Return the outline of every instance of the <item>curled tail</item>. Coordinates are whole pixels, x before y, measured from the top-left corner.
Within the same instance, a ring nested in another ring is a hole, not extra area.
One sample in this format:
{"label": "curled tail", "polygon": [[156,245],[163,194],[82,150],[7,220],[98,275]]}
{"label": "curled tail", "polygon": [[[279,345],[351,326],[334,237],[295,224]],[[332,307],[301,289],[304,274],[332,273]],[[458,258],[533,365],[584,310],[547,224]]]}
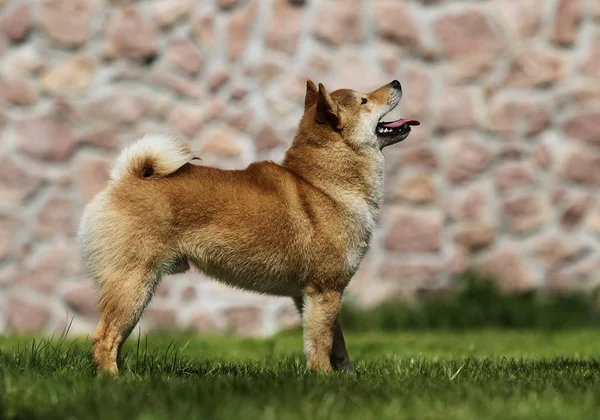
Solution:
{"label": "curled tail", "polygon": [[147,135],[123,149],[116,161],[111,171],[110,177],[113,182],[115,182],[126,176],[132,176],[140,178],[153,178],[166,176],[173,173],[187,163],[196,158],[187,145],[177,138],[163,135]]}

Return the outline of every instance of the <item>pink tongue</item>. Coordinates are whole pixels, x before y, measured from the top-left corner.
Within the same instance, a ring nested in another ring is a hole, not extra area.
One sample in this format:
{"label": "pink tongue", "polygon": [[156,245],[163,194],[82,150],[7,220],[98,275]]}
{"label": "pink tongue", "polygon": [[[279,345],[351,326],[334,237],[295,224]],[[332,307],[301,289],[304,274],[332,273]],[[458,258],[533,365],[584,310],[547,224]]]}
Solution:
{"label": "pink tongue", "polygon": [[420,125],[420,122],[416,120],[400,119],[395,121],[390,122],[380,123],[379,126],[387,128],[397,128],[405,124],[407,124],[411,126],[416,126]]}

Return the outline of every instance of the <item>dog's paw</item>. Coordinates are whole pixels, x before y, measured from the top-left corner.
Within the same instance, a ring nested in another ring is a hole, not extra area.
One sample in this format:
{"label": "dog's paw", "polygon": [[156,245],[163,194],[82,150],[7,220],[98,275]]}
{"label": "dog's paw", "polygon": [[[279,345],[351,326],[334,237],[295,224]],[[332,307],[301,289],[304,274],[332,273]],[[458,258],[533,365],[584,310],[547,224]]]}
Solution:
{"label": "dog's paw", "polygon": [[355,372],[352,363],[349,358],[335,358],[331,357],[331,363],[334,370],[338,372],[342,372],[347,374],[352,376]]}

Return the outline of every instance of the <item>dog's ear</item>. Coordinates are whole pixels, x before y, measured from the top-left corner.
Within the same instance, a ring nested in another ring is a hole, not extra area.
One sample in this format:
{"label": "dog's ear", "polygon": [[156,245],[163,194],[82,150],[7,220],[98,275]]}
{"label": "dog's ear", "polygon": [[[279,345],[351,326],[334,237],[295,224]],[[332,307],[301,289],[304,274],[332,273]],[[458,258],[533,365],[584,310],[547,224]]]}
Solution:
{"label": "dog's ear", "polygon": [[319,83],[319,89],[317,97],[316,114],[316,118],[318,122],[330,124],[334,128],[339,128],[340,122],[338,107],[329,94],[322,83]]}
{"label": "dog's ear", "polygon": [[317,102],[318,92],[316,85],[311,81],[313,80],[307,80],[307,83],[305,99],[305,110],[306,110],[312,106]]}

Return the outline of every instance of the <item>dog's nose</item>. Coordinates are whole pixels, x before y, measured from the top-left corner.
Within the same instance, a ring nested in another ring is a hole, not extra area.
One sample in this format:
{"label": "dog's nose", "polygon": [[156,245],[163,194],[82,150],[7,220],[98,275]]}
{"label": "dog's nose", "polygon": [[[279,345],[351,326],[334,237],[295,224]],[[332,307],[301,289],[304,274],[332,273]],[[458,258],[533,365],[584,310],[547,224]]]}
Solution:
{"label": "dog's nose", "polygon": [[397,90],[402,90],[402,87],[399,81],[397,80],[393,80],[390,84],[391,87]]}

